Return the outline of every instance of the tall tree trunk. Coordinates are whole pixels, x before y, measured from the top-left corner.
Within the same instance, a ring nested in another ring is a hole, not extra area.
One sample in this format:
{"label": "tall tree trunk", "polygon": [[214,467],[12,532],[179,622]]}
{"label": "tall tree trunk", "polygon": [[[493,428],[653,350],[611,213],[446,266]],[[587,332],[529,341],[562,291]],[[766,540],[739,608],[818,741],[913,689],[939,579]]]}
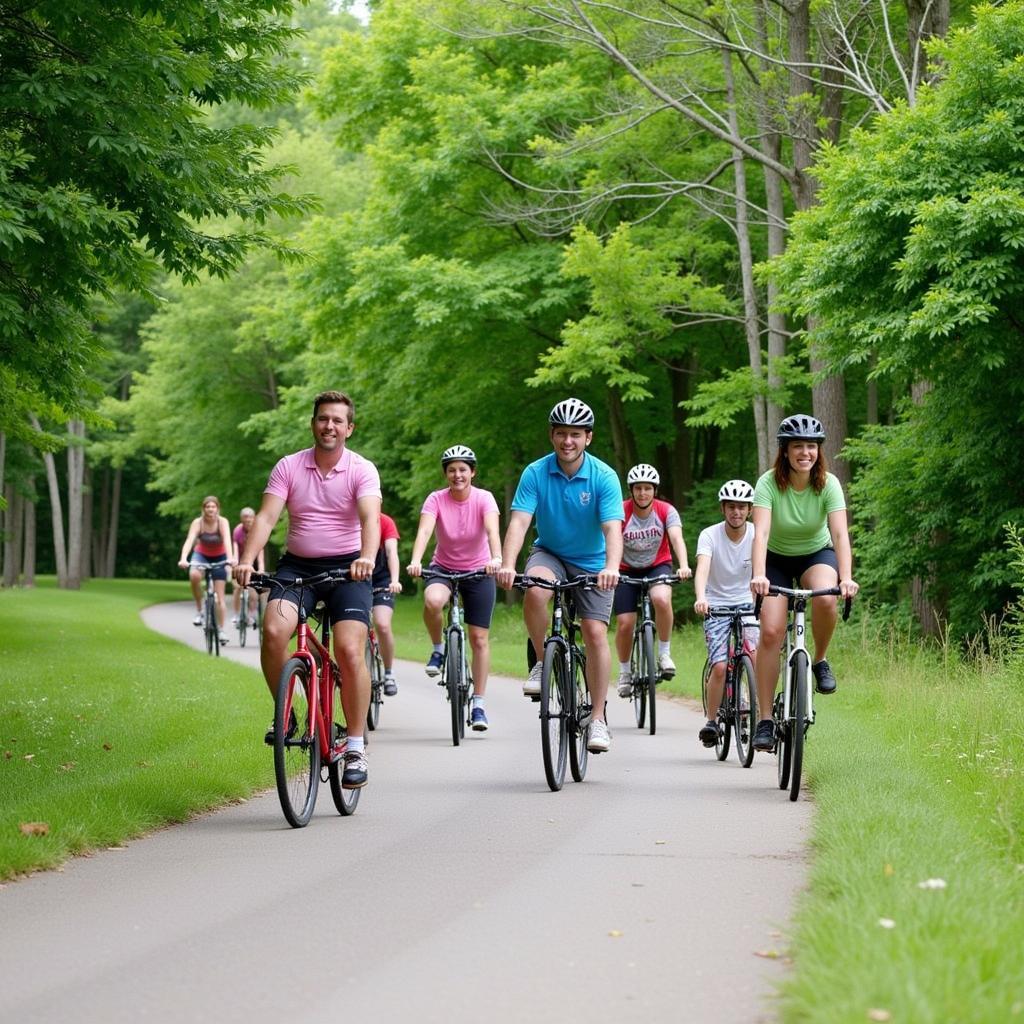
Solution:
{"label": "tall tree trunk", "polygon": [[4,587],[9,588],[18,585],[21,569],[21,544],[23,513],[22,508],[24,500],[11,483],[6,483],[4,490],[4,497],[6,504],[4,519],[5,527],[3,545],[3,570],[2,583]]}
{"label": "tall tree trunk", "polygon": [[104,566],[104,575],[109,578],[115,577],[116,573],[120,504],[122,487],[123,468],[119,466],[114,470],[110,504],[109,523],[107,530],[107,545]]}
{"label": "tall tree trunk", "polygon": [[910,56],[910,64],[912,91],[909,101],[913,104],[916,96],[916,88],[928,78],[925,45],[929,39],[945,37],[948,32],[950,19],[950,0],[906,0],[907,20],[907,33]]}
{"label": "tall tree trunk", "polygon": [[34,587],[35,583],[36,549],[37,545],[37,526],[36,505],[34,501],[26,500],[24,506],[23,549],[22,582],[24,587]]}
{"label": "tall tree trunk", "polygon": [[79,589],[81,584],[84,462],[84,422],[76,419],[68,422],[67,430],[71,439],[67,449],[68,472],[67,490],[68,494],[68,525],[67,578],[65,585],[68,589]]}
{"label": "tall tree trunk", "polygon": [[[45,468],[51,505],[51,515],[56,568],[59,587],[67,587],[67,558],[61,497],[54,458],[51,452],[42,452],[41,454]],[[42,435],[43,430],[37,417],[31,413],[30,420],[34,429]]]}
{"label": "tall tree trunk", "polygon": [[608,392],[608,403],[610,418],[611,438],[617,470],[620,476],[624,476],[630,466],[634,465],[637,460],[636,442],[626,422],[623,404],[620,393],[617,389],[613,388]]}
{"label": "tall tree trunk", "polygon": [[92,545],[94,504],[93,495],[93,477],[92,468],[86,460],[83,470],[82,527],[80,574],[82,580],[88,580],[93,574],[93,543]]}
{"label": "tall tree trunk", "polygon": [[[733,160],[735,209],[735,226],[740,262],[744,309],[744,326],[750,369],[754,384],[753,415],[757,445],[759,467],[768,465],[768,442],[765,401],[761,389],[764,377],[761,352],[759,306],[753,271],[753,257],[749,231],[746,170],[743,152],[733,147]],[[731,51],[723,48],[722,56],[728,103],[729,129],[735,137],[740,135]]]}
{"label": "tall tree trunk", "polygon": [[877,378],[870,375],[877,365],[877,356],[873,354],[869,360],[868,369],[869,375],[866,383],[867,389],[867,399],[866,422],[870,425],[875,425],[879,423],[878,397],[878,387]]}

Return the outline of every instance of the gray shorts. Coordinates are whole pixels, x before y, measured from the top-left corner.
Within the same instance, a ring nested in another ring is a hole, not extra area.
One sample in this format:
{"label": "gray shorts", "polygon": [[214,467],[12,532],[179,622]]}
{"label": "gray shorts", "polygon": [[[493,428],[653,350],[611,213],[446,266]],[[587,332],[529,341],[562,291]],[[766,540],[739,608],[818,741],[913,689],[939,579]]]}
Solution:
{"label": "gray shorts", "polygon": [[[603,590],[577,588],[572,593],[578,618],[599,621],[607,625],[610,620],[615,590],[601,591]],[[524,572],[529,575],[532,569],[543,566],[555,574],[556,578],[563,581],[588,572],[585,569],[562,560],[548,551],[538,547],[533,547],[528,557]]]}

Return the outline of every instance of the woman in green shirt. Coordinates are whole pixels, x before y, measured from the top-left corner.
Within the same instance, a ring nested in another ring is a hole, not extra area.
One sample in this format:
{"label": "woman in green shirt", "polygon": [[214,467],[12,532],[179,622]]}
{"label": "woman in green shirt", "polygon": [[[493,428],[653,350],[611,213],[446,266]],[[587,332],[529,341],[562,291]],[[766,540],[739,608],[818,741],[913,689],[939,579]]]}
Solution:
{"label": "woman in green shirt", "polygon": [[[821,589],[839,586],[843,597],[854,597],[859,587],[852,577],[852,557],[843,491],[837,478],[828,471],[820,444],[826,438],[821,422],[810,416],[799,414],[784,419],[776,435],[779,445],[774,468],[761,476],[756,485],[753,506],[752,593],[764,597],[760,618],[761,628],[756,664],[759,709],[770,717],[760,719],[754,738],[754,749],[771,751],[774,746],[774,731],[770,713],[780,669],[780,653],[786,630],[787,600],[781,596],[767,597],[769,585],[792,587],[795,580],[800,588]],[[816,656],[812,668],[819,694],[830,694],[836,690],[836,680],[825,657],[837,620],[837,604],[835,596],[825,596],[812,599],[811,624]]]}

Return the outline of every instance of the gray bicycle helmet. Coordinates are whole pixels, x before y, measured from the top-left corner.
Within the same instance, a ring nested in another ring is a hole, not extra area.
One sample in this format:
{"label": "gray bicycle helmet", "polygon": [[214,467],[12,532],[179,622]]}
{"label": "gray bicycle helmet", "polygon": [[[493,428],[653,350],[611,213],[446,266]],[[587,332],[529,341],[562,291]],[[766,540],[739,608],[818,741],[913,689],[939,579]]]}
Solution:
{"label": "gray bicycle helmet", "polygon": [[718,502],[730,501],[752,503],[754,496],[754,488],[747,482],[740,479],[732,479],[722,485],[718,493]]}
{"label": "gray bicycle helmet", "polygon": [[628,471],[627,478],[627,484],[630,488],[635,484],[646,483],[654,485],[656,488],[660,483],[660,477],[658,472],[652,465],[640,463],[633,467]]}
{"label": "gray bicycle helmet", "polygon": [[550,426],[560,426],[579,427],[588,430],[593,429],[595,419],[593,411],[587,404],[576,398],[571,397],[557,403],[550,412],[549,419]]}
{"label": "gray bicycle helmet", "polygon": [[822,423],[812,416],[801,414],[796,414],[786,418],[780,423],[777,434],[777,441],[783,445],[793,440],[800,440],[820,442],[825,440],[825,432]]}
{"label": "gray bicycle helmet", "polygon": [[475,454],[468,446],[457,444],[446,449],[441,456],[441,462],[442,468],[446,468],[449,463],[455,461],[461,461],[465,462],[471,466],[475,466],[477,461]]}

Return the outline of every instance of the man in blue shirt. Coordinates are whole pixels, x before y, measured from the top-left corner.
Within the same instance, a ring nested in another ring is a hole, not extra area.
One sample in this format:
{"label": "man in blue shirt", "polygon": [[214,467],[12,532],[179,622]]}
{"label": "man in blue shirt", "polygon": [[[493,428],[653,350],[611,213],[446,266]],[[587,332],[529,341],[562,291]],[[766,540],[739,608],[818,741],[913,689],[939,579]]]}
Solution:
{"label": "man in blue shirt", "polygon": [[[588,405],[573,397],[557,403],[549,417],[552,453],[527,466],[522,474],[511,507],[511,515],[504,542],[502,564],[496,581],[507,590],[514,584],[516,562],[532,520],[536,518],[537,537],[526,562],[526,574],[560,581],[584,573],[597,574],[597,590],[577,590],[574,596],[587,655],[587,676],[593,711],[587,750],[597,753],[609,750],[610,740],[604,710],[610,675],[610,658],[607,630],[621,560],[623,507],[620,487],[616,471],[585,451],[592,441],[594,414]],[[527,589],[524,600],[524,619],[538,660],[524,685],[524,695],[539,696],[545,636],[552,592],[539,588]]]}

